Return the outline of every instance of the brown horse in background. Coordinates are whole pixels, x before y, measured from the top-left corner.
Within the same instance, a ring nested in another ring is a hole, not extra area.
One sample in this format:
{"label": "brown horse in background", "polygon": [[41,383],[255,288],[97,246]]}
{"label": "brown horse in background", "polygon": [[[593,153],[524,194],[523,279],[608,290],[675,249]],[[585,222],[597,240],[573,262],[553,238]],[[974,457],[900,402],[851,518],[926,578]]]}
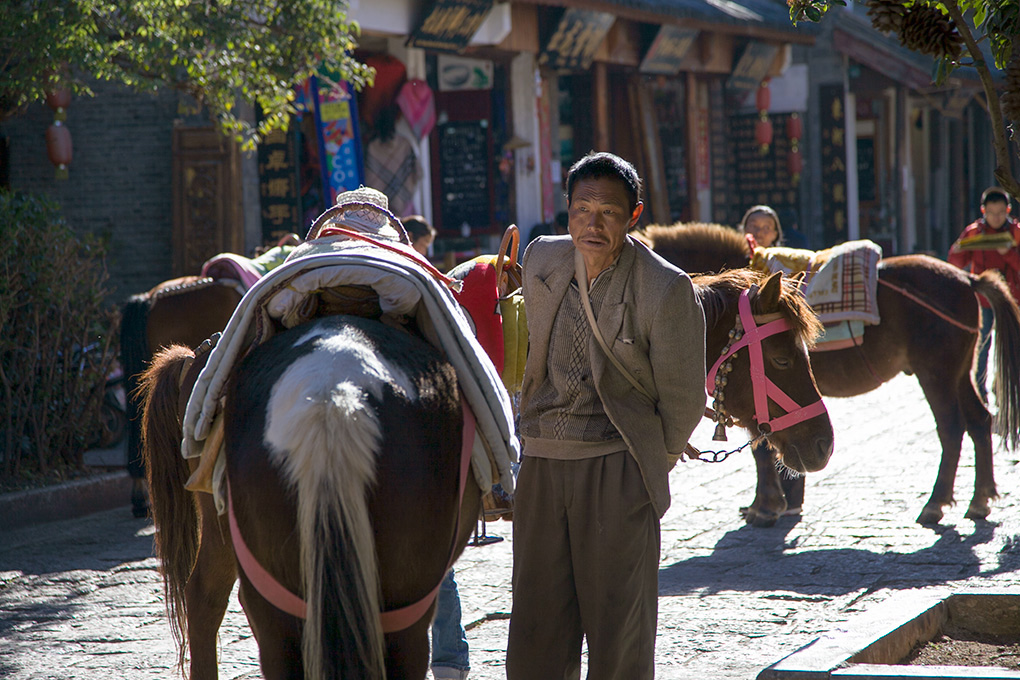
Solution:
{"label": "brown horse in background", "polygon": [[[430,356],[431,350],[389,328],[386,337],[365,319],[330,317],[295,327],[253,351],[233,376],[228,394],[229,421],[227,425],[228,473],[241,531],[261,563],[294,592],[309,592],[302,584],[300,555],[308,543],[296,526],[303,489],[264,443],[282,404],[302,400],[281,386],[314,383],[328,369],[308,346],[320,340],[334,347],[344,346],[343,336],[365,334],[377,339],[375,347],[363,354],[397,362],[406,356]],[[182,668],[190,645],[192,678],[216,678],[216,634],[238,573],[226,518],[217,516],[210,494],[188,492],[183,486],[199,460],[181,458],[181,369],[194,352],[178,346],[157,355],[142,382],[144,452],[151,488],[157,554],[161,563],[171,626],[179,645]],[[434,385],[446,407],[426,413],[407,408],[391,387],[381,387],[372,408],[386,439],[377,460],[376,480],[368,499],[385,606],[405,604],[440,582],[453,526],[449,508],[439,508],[439,500],[450,498],[449,442],[459,442],[459,404],[454,415],[445,363],[432,356],[429,369],[403,384]],[[819,401],[806,350],[820,326],[791,281],[746,270],[695,279],[695,286],[706,313],[706,346],[709,357],[716,357],[730,340],[741,292],[749,289],[751,309],[756,316],[786,318],[790,328],[762,342],[767,376],[800,405]],[[277,677],[282,666],[300,659],[300,621],[273,608],[243,580],[240,595],[259,642],[265,677]],[[832,450],[832,427],[825,413],[770,434],[767,445],[789,468],[801,472],[822,470]],[[431,612],[409,630],[384,637],[388,677],[424,678],[428,656],[425,633]],[[756,428],[748,352],[735,355],[726,394],[728,411],[739,427]],[[465,494],[457,546],[461,549],[477,516],[479,491],[473,485]],[[322,415],[295,417],[288,411],[281,419],[295,431],[317,432]],[[335,527],[318,535],[325,546],[341,533]],[[331,553],[332,569],[348,564],[342,554]],[[389,438],[402,432],[417,438],[411,442]],[[363,621],[349,639],[360,639],[366,629]],[[417,571],[402,571],[403,565],[416,565]]]}
{"label": "brown horse in background", "polygon": [[172,344],[181,344],[194,348],[215,333],[222,331],[244,293],[240,283],[232,280],[193,276],[188,276],[161,282],[147,292],[130,297],[122,308],[121,341],[121,360],[126,382],[128,428],[127,449],[127,468],[133,481],[132,496],[132,511],[137,518],[148,515],[148,502],[143,480],[145,473],[141,456],[140,433],[140,403],[137,392],[139,377],[157,351]]}
{"label": "brown horse in background", "polygon": [[[823,396],[848,397],[868,392],[901,373],[916,375],[935,418],[943,453],[934,488],[917,521],[926,525],[940,522],[944,507],[954,503],[953,492],[964,432],[970,436],[975,447],[976,467],[974,493],[965,517],[984,520],[989,513],[989,501],[997,496],[992,459],[992,417],[980,397],[970,374],[978,340],[979,308],[976,293],[990,301],[995,317],[995,392],[999,409],[995,428],[1012,450],[1020,437],[1020,313],[1006,285],[992,272],[975,276],[935,258],[923,255],[909,255],[882,259],[879,264],[878,305],[881,323],[867,326],[861,344],[855,348],[811,353],[812,368]],[[741,233],[721,225],[677,225],[648,227],[640,237],[661,256],[688,272],[702,272],[746,267],[750,260],[749,246]],[[755,448],[759,479],[769,480],[765,487],[759,482],[756,498],[745,514],[746,521],[757,526],[771,526],[789,505],[799,509],[803,496],[803,477],[784,485],[786,497],[780,491],[779,479],[769,452]]]}

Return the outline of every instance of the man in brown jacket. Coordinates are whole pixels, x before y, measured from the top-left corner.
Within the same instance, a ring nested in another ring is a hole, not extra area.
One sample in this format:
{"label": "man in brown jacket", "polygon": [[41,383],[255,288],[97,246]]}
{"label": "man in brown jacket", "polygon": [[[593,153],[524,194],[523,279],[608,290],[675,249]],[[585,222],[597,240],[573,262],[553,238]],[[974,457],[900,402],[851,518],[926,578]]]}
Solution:
{"label": "man in brown jacket", "polygon": [[[569,236],[538,238],[524,255],[524,287],[530,345],[522,391],[520,431],[525,452],[515,491],[513,600],[506,671],[510,680],[579,678],[582,637],[588,637],[589,680],[653,678],[661,517],[669,506],[668,455],[682,452],[705,407],[705,325],[703,311],[688,276],[627,235],[642,213],[640,178],[632,165],[609,153],[588,154],[571,168],[567,181]],[[598,332],[594,334],[584,305],[588,299]]]}

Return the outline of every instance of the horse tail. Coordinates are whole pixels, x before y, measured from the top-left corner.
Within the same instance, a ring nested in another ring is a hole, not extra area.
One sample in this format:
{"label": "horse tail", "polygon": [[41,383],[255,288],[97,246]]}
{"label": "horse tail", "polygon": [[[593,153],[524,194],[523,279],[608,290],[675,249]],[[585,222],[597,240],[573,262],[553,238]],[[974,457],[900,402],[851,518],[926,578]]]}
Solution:
{"label": "horse tail", "polygon": [[1020,439],[1020,310],[1008,287],[998,272],[985,270],[980,276],[972,277],[972,288],[989,301],[995,318],[995,370],[994,389],[999,410],[995,420],[995,430],[1006,442],[1011,450],[1015,450]]}
{"label": "horse tail", "polygon": [[183,668],[187,639],[185,588],[196,562],[199,545],[199,519],[197,505],[193,494],[184,488],[190,473],[187,462],[181,454],[182,429],[179,415],[180,376],[193,352],[183,345],[173,345],[159,351],[153,358],[151,366],[141,374],[139,390],[142,415],[140,430],[142,437],[142,455],[150,490],[151,513],[157,530],[155,534],[155,549],[164,579],[164,591],[171,630],[179,646],[179,662]]}
{"label": "horse tail", "polygon": [[380,621],[380,588],[373,531],[366,497],[375,479],[376,460],[382,439],[380,422],[365,390],[349,381],[322,380],[320,364],[309,363],[309,373],[289,371],[274,389],[266,435],[274,458],[296,490],[305,600],[307,605],[303,639],[303,655],[306,678],[360,678],[380,680],[385,677],[383,639]]}
{"label": "horse tail", "polygon": [[127,441],[128,467],[132,477],[142,477],[143,471],[140,467],[141,432],[138,418],[140,414],[138,388],[140,375],[145,369],[150,356],[147,339],[147,323],[151,300],[149,294],[139,294],[129,298],[122,308],[122,319],[120,331],[121,364],[124,374],[126,396],[126,413],[128,420],[128,433]]}

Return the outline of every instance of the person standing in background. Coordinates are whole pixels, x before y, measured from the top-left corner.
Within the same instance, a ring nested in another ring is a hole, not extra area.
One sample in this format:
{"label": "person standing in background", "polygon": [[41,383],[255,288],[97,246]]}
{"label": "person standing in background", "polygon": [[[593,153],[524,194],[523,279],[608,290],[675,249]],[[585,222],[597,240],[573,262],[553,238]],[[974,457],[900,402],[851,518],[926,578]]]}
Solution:
{"label": "person standing in background", "polygon": [[413,201],[415,192],[422,177],[422,171],[412,144],[407,138],[397,132],[396,125],[400,112],[397,104],[392,104],[380,110],[373,127],[373,136],[367,147],[365,155],[365,185],[383,192],[388,198],[390,211],[397,215],[405,214],[414,211]]}
{"label": "person standing in background", "polygon": [[[969,268],[973,274],[979,274],[986,270],[995,269],[1002,274],[1014,297],[1020,301],[1020,252],[1017,245],[1020,240],[1020,224],[1010,216],[1011,208],[1011,197],[1004,189],[992,187],[982,192],[980,208],[982,217],[966,227],[949,251],[948,262],[964,269]],[[987,390],[986,383],[990,333],[993,325],[994,316],[987,300],[979,296],[981,307],[981,325],[980,344],[975,373],[975,382],[982,398],[987,404]],[[978,237],[1008,235],[1007,244],[988,248],[981,248]]]}

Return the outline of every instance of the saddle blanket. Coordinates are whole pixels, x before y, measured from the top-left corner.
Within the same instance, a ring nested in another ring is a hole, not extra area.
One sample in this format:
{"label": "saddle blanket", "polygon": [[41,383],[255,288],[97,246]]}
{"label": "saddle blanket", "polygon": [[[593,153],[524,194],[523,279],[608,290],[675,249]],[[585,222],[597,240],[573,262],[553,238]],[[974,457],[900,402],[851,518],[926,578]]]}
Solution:
{"label": "saddle blanket", "polygon": [[[448,288],[409,257],[368,244],[330,236],[299,246],[287,261],[256,282],[245,294],[202,370],[189,399],[184,417],[182,451],[185,459],[201,455],[204,441],[211,434],[218,406],[235,361],[253,344],[260,344],[274,334],[274,320],[289,329],[303,320],[302,307],[309,297],[325,289],[354,285],[371,287],[378,296],[384,320],[414,321],[431,344],[442,349],[455,369],[464,398],[474,413],[477,429],[471,464],[479,487],[487,491],[496,480],[509,492],[515,487],[510,463],[518,460],[519,451],[508,394],[498,373],[473,334],[468,321]],[[220,508],[219,480],[214,480],[214,495]]]}
{"label": "saddle blanket", "polygon": [[805,298],[823,324],[833,324],[846,321],[859,321],[869,325],[881,323],[877,302],[878,273],[877,266],[881,256],[881,247],[868,240],[857,240],[843,243],[826,250],[814,251],[786,248],[759,248],[754,251],[751,267],[771,273],[781,271],[788,275],[804,272],[803,290]]}

